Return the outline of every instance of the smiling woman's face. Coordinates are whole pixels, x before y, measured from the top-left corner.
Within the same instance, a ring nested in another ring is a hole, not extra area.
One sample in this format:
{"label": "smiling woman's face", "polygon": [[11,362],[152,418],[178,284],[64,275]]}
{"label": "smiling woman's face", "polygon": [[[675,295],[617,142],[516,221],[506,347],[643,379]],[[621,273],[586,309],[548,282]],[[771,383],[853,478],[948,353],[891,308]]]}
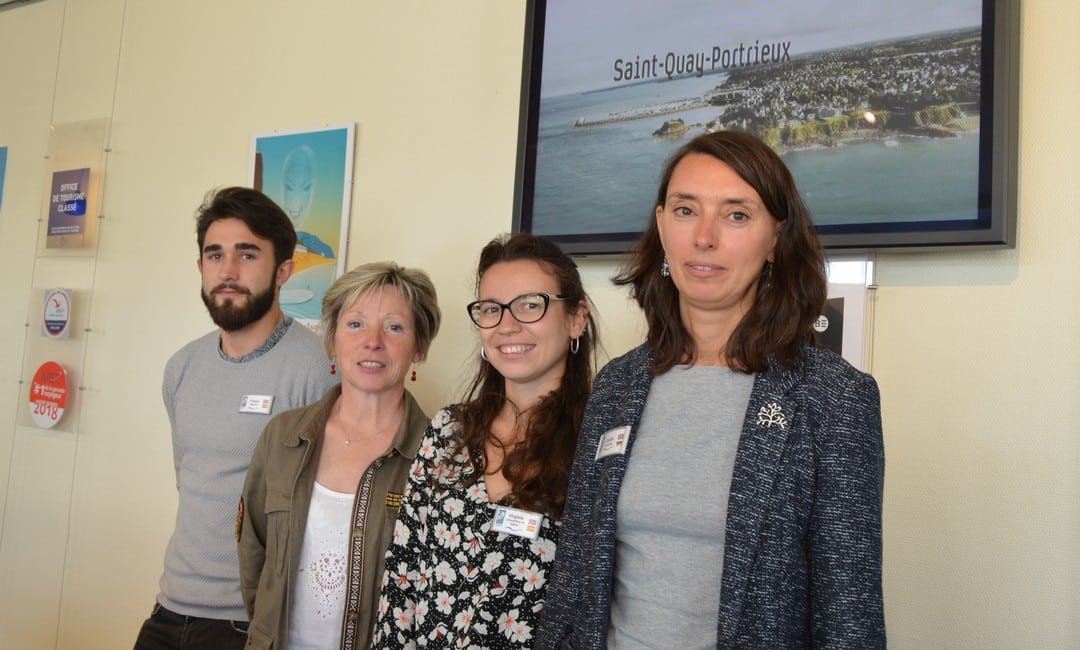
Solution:
{"label": "smiling woman's face", "polygon": [[411,364],[420,361],[421,355],[417,348],[413,313],[408,302],[392,287],[381,287],[359,295],[353,304],[343,309],[339,315],[331,352],[340,370],[343,385],[365,392],[374,393],[403,390],[405,376]]}
{"label": "smiling woman's face", "polygon": [[[586,322],[584,307],[552,299],[544,316],[534,323],[521,323],[506,309],[498,325],[487,329],[479,329],[479,334],[487,359],[503,377],[507,384],[516,384],[532,394],[544,394],[558,388],[565,368],[565,362],[571,339],[581,336]],[[557,279],[539,263],[528,259],[494,264],[484,272],[479,284],[478,299],[494,301],[505,304],[524,294],[545,293],[553,298],[560,293]]]}

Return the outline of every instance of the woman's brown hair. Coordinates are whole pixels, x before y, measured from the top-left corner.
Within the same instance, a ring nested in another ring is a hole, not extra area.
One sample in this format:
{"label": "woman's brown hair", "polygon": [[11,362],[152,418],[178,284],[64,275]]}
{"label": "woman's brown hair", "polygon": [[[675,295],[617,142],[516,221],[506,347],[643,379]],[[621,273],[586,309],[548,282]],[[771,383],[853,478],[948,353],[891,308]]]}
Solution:
{"label": "woman's brown hair", "polygon": [[665,206],[670,181],[676,167],[686,156],[694,154],[708,155],[728,165],[759,194],[768,212],[781,223],[774,250],[774,261],[765,263],[759,275],[755,302],[737,325],[721,355],[733,368],[746,372],[761,372],[775,363],[789,368],[797,365],[802,344],[815,342],[813,324],[822,312],[826,297],[826,281],[823,250],[809,212],[802,200],[790,171],[774,151],[754,136],[738,131],[723,131],[699,135],[676,151],[664,164],[654,206],[645,229],[626,265],[613,280],[618,285],[631,285],[633,297],[644,311],[648,328],[647,342],[653,357],[652,373],[660,374],[681,363],[692,363],[697,355],[690,333],[679,316],[679,293],[670,278],[661,276],[660,270],[665,258],[655,218],[655,208]]}
{"label": "woman's brown hair", "polygon": [[[513,449],[506,450],[501,470],[513,488],[507,501],[515,506],[561,518],[565,503],[571,465],[595,366],[596,328],[590,311],[586,328],[579,338],[576,353],[568,353],[560,386],[544,397],[524,415],[525,436]],[[544,238],[522,233],[492,239],[481,252],[476,275],[477,286],[486,271],[498,262],[535,261],[558,282],[559,294],[566,300],[552,303],[545,318],[552,317],[551,310],[572,309],[581,304],[590,305],[576,265],[556,244]],[[457,416],[459,423],[456,446],[469,450],[469,463],[474,471],[470,483],[477,481],[484,472],[484,446],[492,438],[491,424],[506,403],[504,378],[487,360],[481,360],[480,367],[467,392]]]}

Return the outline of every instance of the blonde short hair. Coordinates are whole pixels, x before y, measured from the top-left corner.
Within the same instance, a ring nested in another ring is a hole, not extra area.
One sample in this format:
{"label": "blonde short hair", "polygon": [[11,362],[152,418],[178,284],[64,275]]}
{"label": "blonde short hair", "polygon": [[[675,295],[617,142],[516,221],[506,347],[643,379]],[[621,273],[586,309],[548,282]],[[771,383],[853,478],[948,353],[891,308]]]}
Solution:
{"label": "blonde short hair", "polygon": [[341,311],[354,303],[360,295],[379,288],[389,286],[397,290],[411,308],[415,327],[415,344],[422,358],[426,358],[430,345],[437,333],[441,322],[441,311],[438,305],[436,290],[429,276],[422,270],[403,267],[393,262],[373,262],[358,266],[345,273],[328,288],[322,301],[322,322],[324,346],[328,354],[332,354],[335,333]]}

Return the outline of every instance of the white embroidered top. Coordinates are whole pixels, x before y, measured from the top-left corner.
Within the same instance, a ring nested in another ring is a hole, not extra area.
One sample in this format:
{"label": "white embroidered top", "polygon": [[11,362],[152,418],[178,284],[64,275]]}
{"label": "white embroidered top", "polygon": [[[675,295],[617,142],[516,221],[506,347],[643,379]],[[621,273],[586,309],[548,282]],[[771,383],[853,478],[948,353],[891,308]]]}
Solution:
{"label": "white embroidered top", "polygon": [[297,650],[318,650],[340,647],[348,570],[348,546],[354,494],[335,492],[315,482],[304,533],[290,614],[288,647]]}

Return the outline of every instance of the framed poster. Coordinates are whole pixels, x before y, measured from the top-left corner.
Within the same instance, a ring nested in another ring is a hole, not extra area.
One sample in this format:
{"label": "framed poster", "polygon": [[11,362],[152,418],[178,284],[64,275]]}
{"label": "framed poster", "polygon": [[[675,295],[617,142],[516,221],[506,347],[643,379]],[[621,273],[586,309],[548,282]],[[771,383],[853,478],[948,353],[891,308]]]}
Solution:
{"label": "framed poster", "polygon": [[344,271],[351,198],[354,125],[350,123],[314,129],[270,132],[253,135],[251,161],[252,186],[266,194],[283,208],[297,230],[298,244],[294,255],[295,267],[293,275],[283,286],[280,295],[281,308],[285,313],[318,332],[322,299],[328,286]]}
{"label": "framed poster", "polygon": [[48,152],[45,166],[37,253],[39,257],[91,257],[96,255],[105,174],[107,168],[105,143],[110,124],[109,118],[94,118],[80,121],[50,124]]}
{"label": "framed poster", "polygon": [[47,248],[77,248],[83,246],[86,223],[86,217],[91,170],[86,168],[55,171],[52,175],[46,242]]}
{"label": "framed poster", "polygon": [[900,3],[877,0],[811,0],[779,3],[751,0],[531,0],[528,5],[513,229],[551,237],[573,253],[617,253],[627,250],[652,216],[659,173],[667,156],[698,133],[735,128],[756,134],[778,152],[791,170],[827,247],[835,249],[872,250],[937,246],[1013,246],[1015,229],[1020,0],[916,0]]}

